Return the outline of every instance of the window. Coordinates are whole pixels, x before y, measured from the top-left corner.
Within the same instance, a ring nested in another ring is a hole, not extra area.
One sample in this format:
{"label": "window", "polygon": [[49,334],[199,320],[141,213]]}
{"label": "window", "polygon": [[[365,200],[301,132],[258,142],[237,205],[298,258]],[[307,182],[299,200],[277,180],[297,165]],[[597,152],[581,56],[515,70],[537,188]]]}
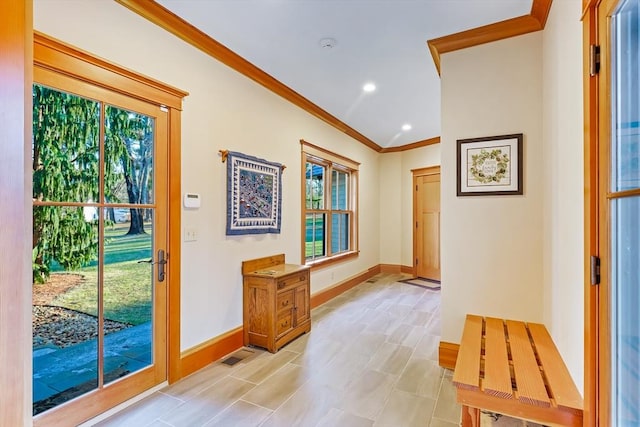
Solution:
{"label": "window", "polygon": [[316,265],[341,259],[347,256],[357,254],[357,189],[358,163],[302,140],[302,147],[304,202],[303,200],[303,263]]}

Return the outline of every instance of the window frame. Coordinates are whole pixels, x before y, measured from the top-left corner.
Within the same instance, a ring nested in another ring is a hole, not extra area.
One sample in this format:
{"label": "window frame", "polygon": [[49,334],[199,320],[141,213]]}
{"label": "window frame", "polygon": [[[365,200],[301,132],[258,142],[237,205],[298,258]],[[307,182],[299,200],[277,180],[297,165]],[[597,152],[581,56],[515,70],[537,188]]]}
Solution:
{"label": "window frame", "polygon": [[[301,146],[301,255],[301,263],[316,268],[328,265],[358,256],[359,252],[358,227],[358,185],[359,163],[340,155],[310,143],[304,140],[300,140]],[[325,214],[324,249],[324,255],[307,259],[306,254],[306,219],[308,214]],[[323,183],[323,207],[318,209],[307,208],[307,195],[306,166],[308,162],[325,168]],[[347,214],[349,227],[348,234],[348,249],[334,254],[331,250],[332,231],[332,218],[333,214]],[[347,174],[347,209],[340,209],[332,207],[332,188],[333,170]]]}

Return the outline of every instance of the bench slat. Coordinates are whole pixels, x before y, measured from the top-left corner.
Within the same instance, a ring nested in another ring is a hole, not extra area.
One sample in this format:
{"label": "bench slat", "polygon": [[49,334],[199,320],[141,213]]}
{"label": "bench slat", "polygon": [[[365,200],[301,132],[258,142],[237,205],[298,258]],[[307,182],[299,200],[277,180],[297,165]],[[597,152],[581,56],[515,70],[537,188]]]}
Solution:
{"label": "bench slat", "polygon": [[506,320],[514,369],[518,398],[522,402],[537,406],[550,407],[551,403],[541,376],[537,361],[524,323],[523,322]]}
{"label": "bench slat", "polygon": [[474,390],[478,390],[480,385],[480,366],[482,339],[482,333],[483,321],[482,317],[473,315],[467,315],[459,352],[454,373],[453,382],[458,386]]}
{"label": "bench slat", "polygon": [[504,328],[504,323],[502,319],[492,318],[486,318],[485,335],[485,373],[482,385],[485,392],[503,398],[509,398],[513,397],[513,393],[510,370]]}
{"label": "bench slat", "polygon": [[529,323],[528,325],[531,336],[533,340],[550,389],[551,394],[555,401],[557,406],[573,409],[581,411],[583,407],[583,400],[571,377],[567,368],[549,334],[545,327],[540,324]]}

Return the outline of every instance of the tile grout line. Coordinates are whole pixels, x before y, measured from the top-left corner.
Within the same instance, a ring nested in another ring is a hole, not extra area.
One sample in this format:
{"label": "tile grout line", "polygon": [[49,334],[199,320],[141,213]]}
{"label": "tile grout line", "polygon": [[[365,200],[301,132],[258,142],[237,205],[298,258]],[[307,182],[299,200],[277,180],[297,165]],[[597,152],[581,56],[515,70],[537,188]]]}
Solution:
{"label": "tile grout line", "polygon": [[[285,363],[259,382],[254,382],[247,379],[238,377],[231,374],[229,376],[236,379],[248,382],[257,386],[261,385],[262,383],[266,381],[273,376],[292,361],[288,361]],[[278,353],[273,354],[264,352],[264,358],[277,357]],[[287,351],[291,353],[295,353],[297,355],[290,360],[292,360],[299,356],[301,353],[289,350],[284,350],[281,351]]]}
{"label": "tile grout line", "polygon": [[440,386],[439,386],[437,395],[436,400],[436,405],[434,405],[434,410],[431,417],[430,424],[432,423],[434,419],[438,419],[439,418],[435,417],[435,410],[438,402],[441,396],[444,379],[445,374],[444,372],[440,379]]}

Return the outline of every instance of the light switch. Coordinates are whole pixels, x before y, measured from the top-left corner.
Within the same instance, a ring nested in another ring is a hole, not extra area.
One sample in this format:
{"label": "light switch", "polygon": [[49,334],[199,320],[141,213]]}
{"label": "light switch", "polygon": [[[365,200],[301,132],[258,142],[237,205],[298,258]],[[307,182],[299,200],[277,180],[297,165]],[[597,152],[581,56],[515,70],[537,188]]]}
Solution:
{"label": "light switch", "polygon": [[186,228],[184,234],[184,240],[185,242],[196,241],[198,238],[198,234],[196,229],[194,228]]}

